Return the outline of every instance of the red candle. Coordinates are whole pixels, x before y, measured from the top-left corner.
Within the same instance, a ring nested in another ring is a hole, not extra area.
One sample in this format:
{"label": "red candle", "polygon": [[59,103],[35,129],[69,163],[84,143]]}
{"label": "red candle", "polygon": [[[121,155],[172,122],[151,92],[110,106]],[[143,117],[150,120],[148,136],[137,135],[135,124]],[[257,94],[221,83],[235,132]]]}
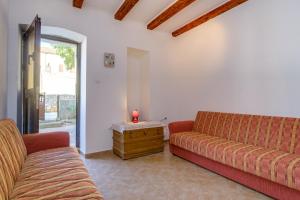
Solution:
{"label": "red candle", "polygon": [[134,110],[132,113],[132,122],[134,123],[138,123],[139,114],[138,110]]}

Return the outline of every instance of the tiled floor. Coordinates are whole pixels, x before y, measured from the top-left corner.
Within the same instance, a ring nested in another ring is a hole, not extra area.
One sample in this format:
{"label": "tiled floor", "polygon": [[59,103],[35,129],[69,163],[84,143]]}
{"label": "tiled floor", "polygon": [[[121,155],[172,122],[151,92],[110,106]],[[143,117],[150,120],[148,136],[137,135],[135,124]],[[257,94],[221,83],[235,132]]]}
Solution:
{"label": "tiled floor", "polygon": [[97,185],[100,191],[103,193],[106,200],[195,200],[259,200],[257,199],[266,200],[270,198],[220,176],[184,160],[169,153],[167,144],[163,153],[143,157],[126,161],[120,159],[111,152],[107,152],[91,159],[84,159],[90,173]]}

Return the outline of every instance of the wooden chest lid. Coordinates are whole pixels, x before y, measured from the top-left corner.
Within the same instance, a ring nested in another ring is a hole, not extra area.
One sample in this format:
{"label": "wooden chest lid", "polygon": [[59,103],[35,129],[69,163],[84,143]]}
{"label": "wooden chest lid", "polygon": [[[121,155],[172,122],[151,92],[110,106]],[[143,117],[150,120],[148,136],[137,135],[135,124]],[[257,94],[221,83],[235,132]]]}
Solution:
{"label": "wooden chest lid", "polygon": [[115,124],[112,125],[112,129],[121,133],[125,132],[123,131],[132,130],[143,129],[150,128],[165,127],[166,125],[161,122],[157,121],[143,121],[145,122],[134,123],[130,122],[126,122]]}

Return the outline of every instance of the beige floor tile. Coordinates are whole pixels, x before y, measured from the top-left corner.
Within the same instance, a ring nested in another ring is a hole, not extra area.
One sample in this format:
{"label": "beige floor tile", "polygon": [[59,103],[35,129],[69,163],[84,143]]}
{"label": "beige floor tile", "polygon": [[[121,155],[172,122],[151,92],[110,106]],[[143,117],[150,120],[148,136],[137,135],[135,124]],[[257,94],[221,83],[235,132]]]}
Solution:
{"label": "beige floor tile", "polygon": [[169,153],[168,145],[165,145],[165,151],[161,153],[124,161],[111,152],[107,152],[90,159],[83,159],[91,175],[101,192],[103,193],[106,200],[195,200],[259,200],[257,199],[266,200],[271,198],[266,196],[227,179],[191,163]]}

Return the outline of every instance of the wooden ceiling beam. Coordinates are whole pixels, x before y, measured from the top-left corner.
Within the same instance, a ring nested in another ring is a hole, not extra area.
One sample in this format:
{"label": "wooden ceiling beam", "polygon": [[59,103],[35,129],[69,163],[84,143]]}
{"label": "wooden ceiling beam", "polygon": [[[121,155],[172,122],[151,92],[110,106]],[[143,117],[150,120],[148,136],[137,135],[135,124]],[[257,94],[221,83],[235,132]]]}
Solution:
{"label": "wooden ceiling beam", "polygon": [[173,36],[175,37],[180,35],[202,24],[224,13],[238,6],[243,3],[249,1],[247,0],[229,0],[229,1],[223,4],[215,9],[200,17],[187,24],[173,32],[172,33]]}
{"label": "wooden ceiling beam", "polygon": [[84,0],[73,0],[73,6],[77,8],[80,8],[81,9],[83,5]]}
{"label": "wooden ceiling beam", "polygon": [[139,0],[125,0],[121,6],[115,14],[115,16],[114,16],[116,20],[122,20],[130,11],[136,4]]}
{"label": "wooden ceiling beam", "polygon": [[149,30],[153,30],[154,29],[169,19],[176,14],[189,5],[195,1],[196,0],[178,0],[174,3],[160,14],[147,25],[147,27]]}

